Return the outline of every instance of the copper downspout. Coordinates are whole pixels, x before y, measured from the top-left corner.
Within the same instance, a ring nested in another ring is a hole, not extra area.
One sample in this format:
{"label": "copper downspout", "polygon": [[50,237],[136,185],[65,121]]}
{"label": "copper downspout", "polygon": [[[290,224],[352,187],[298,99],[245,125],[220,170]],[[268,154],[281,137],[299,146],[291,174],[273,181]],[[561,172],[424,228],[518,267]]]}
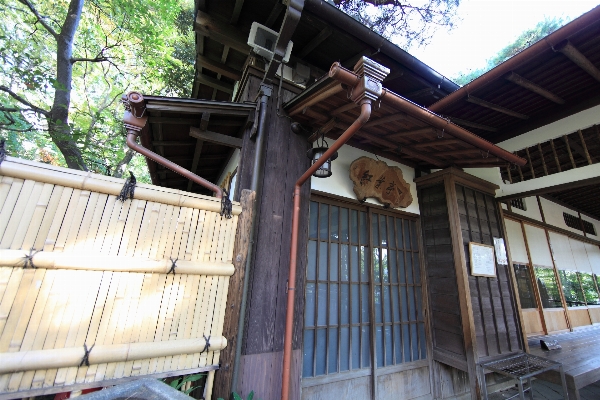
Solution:
{"label": "copper downspout", "polygon": [[598,6],[542,39],[488,72],[445,97],[428,107],[432,111],[439,112],[451,104],[497,79],[510,72],[525,62],[547,50],[555,50],[554,46],[588,26],[598,21],[600,17],[600,6]]}
{"label": "copper downspout", "polygon": [[148,116],[144,116],[146,109],[142,94],[135,92],[131,92],[126,95],[123,95],[122,100],[126,108],[123,119],[127,134],[126,142],[128,147],[163,166],[192,181],[214,192],[216,198],[222,199],[222,189],[216,185],[206,180],[186,169],[151,151],[136,142],[136,138],[146,126]]}
{"label": "copper downspout", "polygon": [[[521,166],[526,165],[526,160],[513,154],[470,132],[454,124],[438,115],[407,100],[384,88],[383,89],[383,94],[380,98],[381,101],[422,121],[458,139],[460,139],[472,145],[509,162]],[[331,69],[330,76],[344,84],[352,86],[356,83],[359,78],[355,73],[344,68],[338,63],[334,63]]]}
{"label": "copper downspout", "polygon": [[[289,399],[289,387],[291,368],[292,340],[294,309],[294,301],[296,285],[296,265],[298,245],[298,235],[300,212],[300,195],[301,187],[312,175],[316,171],[369,120],[371,113],[371,103],[381,96],[382,90],[381,82],[390,70],[364,57],[355,65],[355,70],[359,75],[353,75],[354,79],[351,85],[351,99],[361,107],[360,115],[332,145],[296,182],[294,190],[294,205],[292,221],[292,229],[289,274],[287,293],[287,306],[283,358],[282,389],[281,400]],[[329,72],[330,76],[334,76],[335,63]]]}

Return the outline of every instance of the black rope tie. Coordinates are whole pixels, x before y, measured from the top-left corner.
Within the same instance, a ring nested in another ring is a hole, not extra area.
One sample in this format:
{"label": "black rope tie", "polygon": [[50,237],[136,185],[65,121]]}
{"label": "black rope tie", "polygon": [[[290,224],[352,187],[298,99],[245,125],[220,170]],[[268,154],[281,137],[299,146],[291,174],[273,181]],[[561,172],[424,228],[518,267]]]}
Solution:
{"label": "black rope tie", "polygon": [[91,352],[95,345],[95,343],[88,349],[86,344],[84,342],[84,352],[85,352],[81,362],[78,367],[82,367],[84,364],[89,367],[90,365],[89,360],[89,356]]}
{"label": "black rope tie", "polygon": [[6,157],[5,141],[3,138],[0,142],[0,164],[4,161]]}
{"label": "black rope tie", "polygon": [[229,198],[229,194],[227,190],[223,188],[223,194],[221,198],[221,210],[220,214],[223,218],[223,216],[228,219],[232,218],[232,203],[230,199]]}
{"label": "black rope tie", "polygon": [[117,199],[123,202],[128,198],[132,200],[134,196],[134,192],[136,185],[136,179],[134,175],[130,170],[129,172],[130,176],[131,177],[126,180],[122,189]]}
{"label": "black rope tie", "polygon": [[29,254],[25,254],[24,257],[24,263],[23,268],[25,269],[30,268],[34,269],[36,268],[33,262],[33,258],[36,254],[40,252],[41,250],[36,251],[32,248],[31,247]]}
{"label": "black rope tie", "polygon": [[173,274],[174,276],[175,274],[175,270],[177,266],[176,263],[178,260],[178,258],[177,257],[174,261],[171,257],[170,260],[172,264],[170,269],[167,273],[167,275],[172,272]]}
{"label": "black rope tie", "polygon": [[209,334],[208,339],[204,334],[203,336],[205,340],[205,346],[201,352],[199,353],[201,354],[205,352],[208,352],[210,347],[210,338],[211,336]]}

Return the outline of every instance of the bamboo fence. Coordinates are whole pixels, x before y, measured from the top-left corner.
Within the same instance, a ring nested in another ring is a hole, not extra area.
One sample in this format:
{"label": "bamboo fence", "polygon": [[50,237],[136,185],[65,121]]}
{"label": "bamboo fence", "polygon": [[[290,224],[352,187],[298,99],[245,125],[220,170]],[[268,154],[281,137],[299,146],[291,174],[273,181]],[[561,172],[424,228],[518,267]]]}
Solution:
{"label": "bamboo fence", "polygon": [[219,351],[227,345],[222,333],[229,278],[234,272],[232,261],[235,234],[241,206],[233,204],[233,219],[220,217],[220,201],[214,198],[151,185],[137,184],[134,199],[122,202],[117,199],[125,180],[7,157],[0,165],[0,398],[19,398],[24,393],[62,391],[73,385],[105,386],[121,378],[198,369],[214,370],[219,362]]}

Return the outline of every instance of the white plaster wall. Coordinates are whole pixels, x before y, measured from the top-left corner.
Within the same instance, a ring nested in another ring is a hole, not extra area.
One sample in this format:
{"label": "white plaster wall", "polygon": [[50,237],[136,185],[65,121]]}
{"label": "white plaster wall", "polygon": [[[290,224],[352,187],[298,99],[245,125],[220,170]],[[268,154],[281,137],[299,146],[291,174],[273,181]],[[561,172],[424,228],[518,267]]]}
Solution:
{"label": "white plaster wall", "polygon": [[[332,162],[332,176],[328,178],[311,178],[311,189],[353,199],[357,199],[353,191],[353,182],[349,179],[350,164],[359,157],[365,156],[376,159],[375,155],[348,145],[343,145],[338,152],[338,158]],[[402,170],[404,179],[410,186],[413,201],[407,208],[399,209],[408,212],[419,214],[419,209],[416,188],[414,181],[414,169],[383,157],[379,157],[380,160],[385,162],[390,166],[397,166]],[[368,199],[366,203],[382,205],[373,199]]]}
{"label": "white plaster wall", "polygon": [[593,235],[587,234],[592,238],[599,239],[600,237],[600,221],[594,219],[586,216],[585,215],[581,215],[582,220],[587,221],[593,224],[595,229],[596,234],[595,236]]}
{"label": "white plaster wall", "polygon": [[581,230],[568,227],[564,221],[563,212],[565,212],[577,216],[578,213],[568,208],[550,201],[544,198],[540,198],[546,221],[546,223],[575,233],[582,234]]}
{"label": "white plaster wall", "polygon": [[580,112],[523,134],[511,139],[496,144],[502,148],[511,152],[523,149],[527,147],[577,131],[579,129],[584,129],[596,124],[600,124],[600,105]]}

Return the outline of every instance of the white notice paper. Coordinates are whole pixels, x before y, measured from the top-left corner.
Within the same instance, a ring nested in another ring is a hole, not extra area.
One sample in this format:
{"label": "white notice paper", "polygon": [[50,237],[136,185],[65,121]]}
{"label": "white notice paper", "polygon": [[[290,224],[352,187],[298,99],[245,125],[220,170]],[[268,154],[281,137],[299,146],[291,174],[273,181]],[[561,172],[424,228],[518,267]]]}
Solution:
{"label": "white notice paper", "polygon": [[471,267],[471,274],[474,276],[496,277],[496,268],[494,253],[494,246],[487,245],[473,242],[469,243]]}

